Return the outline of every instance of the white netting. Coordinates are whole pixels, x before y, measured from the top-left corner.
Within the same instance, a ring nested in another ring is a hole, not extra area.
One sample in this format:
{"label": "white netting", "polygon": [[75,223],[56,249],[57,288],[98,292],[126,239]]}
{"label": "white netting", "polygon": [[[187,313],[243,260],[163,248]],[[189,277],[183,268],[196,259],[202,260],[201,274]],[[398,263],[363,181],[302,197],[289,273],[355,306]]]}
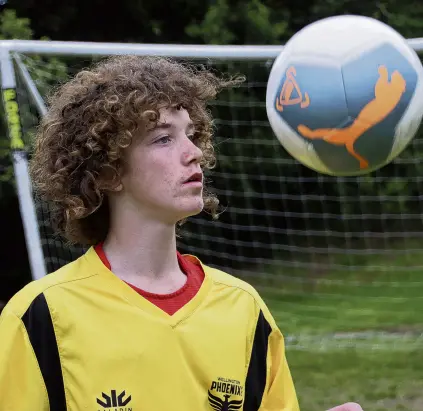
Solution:
{"label": "white netting", "polygon": [[[409,344],[422,345],[422,322],[418,314],[423,306],[423,233],[421,184],[423,179],[422,139],[419,135],[400,157],[391,164],[368,176],[353,178],[337,178],[320,175],[304,167],[287,155],[271,131],[265,112],[265,90],[272,61],[207,61],[206,64],[224,72],[245,74],[248,80],[241,88],[223,93],[211,106],[216,119],[216,135],[217,167],[208,175],[225,211],[216,222],[204,214],[193,218],[185,225],[178,245],[181,252],[195,254],[206,263],[242,277],[257,287],[263,294],[287,338],[288,347],[300,349],[328,349],[346,347],[396,348]],[[48,271],[52,271],[79,255],[84,249],[65,247],[61,241],[52,236],[47,209],[38,204],[43,245]],[[21,56],[42,95],[48,87],[57,83],[56,75],[48,71],[44,60]],[[24,86],[19,84],[20,107],[26,107],[24,127],[28,132],[36,125],[37,113]],[[65,60],[70,75],[91,62],[73,57]]]}

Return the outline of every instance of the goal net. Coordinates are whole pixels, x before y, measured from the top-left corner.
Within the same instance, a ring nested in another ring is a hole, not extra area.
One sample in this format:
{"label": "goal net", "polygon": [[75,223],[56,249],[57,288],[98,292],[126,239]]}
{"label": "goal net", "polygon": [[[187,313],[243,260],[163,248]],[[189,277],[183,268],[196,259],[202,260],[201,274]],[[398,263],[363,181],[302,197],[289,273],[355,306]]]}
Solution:
{"label": "goal net", "polygon": [[[246,74],[247,80],[240,88],[224,92],[209,106],[215,118],[217,165],[208,176],[224,210],[216,222],[205,213],[192,218],[184,226],[178,245],[180,252],[194,254],[207,264],[224,270],[246,280],[258,288],[271,308],[286,337],[288,347],[298,349],[331,349],[349,346],[379,348],[421,344],[422,321],[417,314],[423,305],[423,207],[421,191],[423,176],[423,141],[421,132],[403,153],[389,165],[367,176],[348,178],[339,178],[321,175],[303,166],[287,154],[274,136],[266,117],[265,100],[267,80],[273,60],[281,49],[276,47],[156,46],[98,45],[26,42],[24,46],[12,48],[10,55],[14,62],[17,96],[25,146],[29,147],[34,130],[45,110],[44,98],[51,88],[104,55],[121,53],[166,55],[211,67],[221,72]],[[21,205],[21,209],[34,207],[45,274],[51,272],[81,255],[84,247],[68,246],[53,234],[47,206],[34,199],[32,204]],[[37,241],[28,240],[28,250],[37,247]]]}

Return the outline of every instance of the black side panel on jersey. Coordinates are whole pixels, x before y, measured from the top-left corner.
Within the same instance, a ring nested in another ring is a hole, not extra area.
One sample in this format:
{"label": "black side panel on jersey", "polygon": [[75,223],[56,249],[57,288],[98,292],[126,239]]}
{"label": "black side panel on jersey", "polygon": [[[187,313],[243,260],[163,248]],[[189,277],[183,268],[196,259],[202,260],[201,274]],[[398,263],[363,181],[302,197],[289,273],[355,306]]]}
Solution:
{"label": "black side panel on jersey", "polygon": [[267,361],[268,341],[271,331],[271,327],[265,318],[262,311],[260,311],[257,322],[249,366],[246,380],[244,405],[243,410],[246,411],[255,411],[259,410],[262,400],[266,384],[267,370]]}
{"label": "black side panel on jersey", "polygon": [[63,379],[57,343],[50,313],[44,294],[40,294],[33,301],[23,316],[22,320],[25,326],[39,365],[47,390],[50,406],[50,411],[66,411],[66,403]]}

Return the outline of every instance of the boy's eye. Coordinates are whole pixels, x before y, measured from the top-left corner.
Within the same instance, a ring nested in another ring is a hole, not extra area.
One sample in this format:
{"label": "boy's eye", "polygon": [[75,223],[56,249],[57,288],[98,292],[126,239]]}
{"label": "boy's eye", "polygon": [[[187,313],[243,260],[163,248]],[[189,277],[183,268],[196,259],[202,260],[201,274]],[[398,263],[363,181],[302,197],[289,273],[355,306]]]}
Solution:
{"label": "boy's eye", "polygon": [[171,138],[169,137],[171,136],[166,135],[161,137],[154,142],[163,144],[169,142]]}

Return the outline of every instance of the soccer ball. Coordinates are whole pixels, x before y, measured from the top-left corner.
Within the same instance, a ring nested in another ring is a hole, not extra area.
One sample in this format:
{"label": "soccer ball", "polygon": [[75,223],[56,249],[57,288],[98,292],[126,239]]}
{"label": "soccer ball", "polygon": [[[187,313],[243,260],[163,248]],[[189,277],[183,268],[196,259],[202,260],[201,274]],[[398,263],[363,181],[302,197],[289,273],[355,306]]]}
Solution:
{"label": "soccer ball", "polygon": [[415,135],[420,125],[423,113],[423,67],[416,53],[401,35],[387,25],[372,18],[357,16],[337,16],[324,19],[309,25],[293,36],[276,59],[269,75],[266,94],[266,108],[269,121],[275,135],[289,154],[308,167],[320,173],[337,176],[351,176],[369,173],[386,165],[402,152]]}

